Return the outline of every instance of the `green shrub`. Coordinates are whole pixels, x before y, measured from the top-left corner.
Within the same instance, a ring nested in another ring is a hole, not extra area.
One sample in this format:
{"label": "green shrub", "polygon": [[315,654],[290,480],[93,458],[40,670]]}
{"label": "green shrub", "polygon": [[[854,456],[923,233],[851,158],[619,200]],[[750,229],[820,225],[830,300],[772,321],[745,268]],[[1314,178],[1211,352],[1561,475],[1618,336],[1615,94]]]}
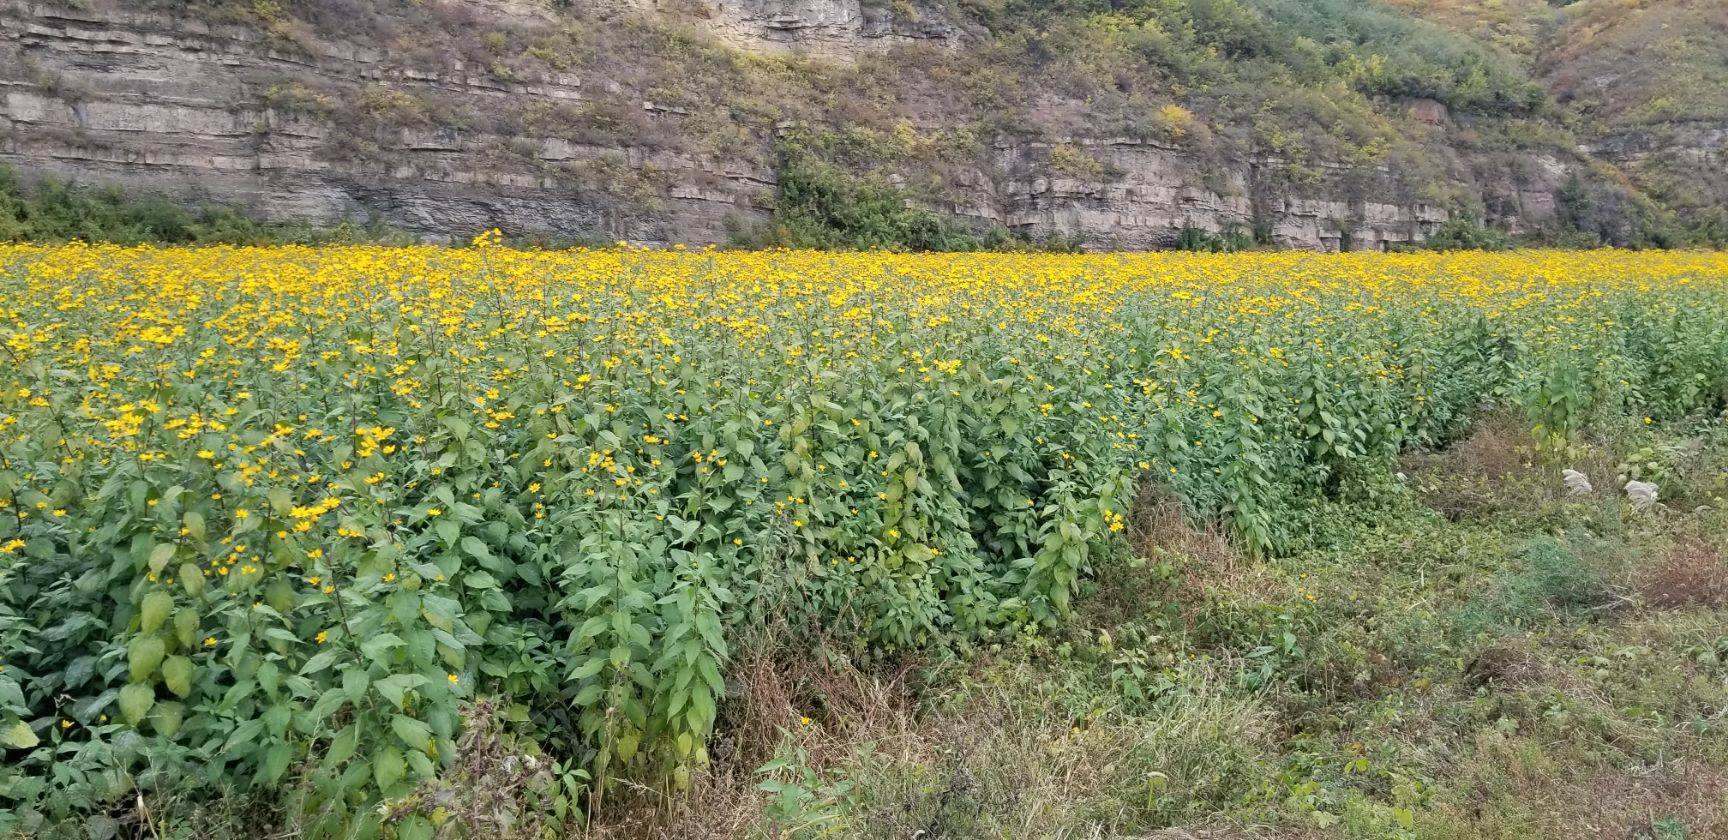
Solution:
{"label": "green shrub", "polygon": [[1513,244],[1511,236],[1503,231],[1488,227],[1475,217],[1468,215],[1457,215],[1447,220],[1422,242],[1422,247],[1433,250],[1481,250],[1496,251],[1510,249]]}
{"label": "green shrub", "polygon": [[1457,612],[1453,619],[1455,631],[1466,638],[1485,633],[1492,634],[1531,628],[1550,614],[1575,617],[1587,616],[1591,608],[1603,604],[1607,585],[1604,576],[1556,539],[1544,538],[1532,542],[1522,555],[1517,565],[1497,576],[1485,594],[1472,600]]}
{"label": "green shrub", "polygon": [[783,150],[781,167],[777,170],[777,197],[775,213],[767,228],[739,244],[835,250],[879,250],[929,252],[1028,249],[1032,243],[1017,239],[999,227],[978,232],[926,210],[910,206],[905,191],[872,177],[856,178],[799,150]]}
{"label": "green shrub", "polygon": [[1229,223],[1215,233],[1191,225],[1181,228],[1174,244],[1177,250],[1196,252],[1231,253],[1254,249],[1259,244],[1255,236],[1247,229],[1237,223]]}
{"label": "green shrub", "polygon": [[225,206],[208,203],[190,207],[153,194],[129,194],[113,187],[87,186],[48,177],[28,184],[10,169],[0,167],[0,242],[63,242],[73,240],[127,244],[219,244],[259,245],[401,240],[405,237],[375,225],[365,229],[346,223],[325,230],[305,224],[263,221]]}

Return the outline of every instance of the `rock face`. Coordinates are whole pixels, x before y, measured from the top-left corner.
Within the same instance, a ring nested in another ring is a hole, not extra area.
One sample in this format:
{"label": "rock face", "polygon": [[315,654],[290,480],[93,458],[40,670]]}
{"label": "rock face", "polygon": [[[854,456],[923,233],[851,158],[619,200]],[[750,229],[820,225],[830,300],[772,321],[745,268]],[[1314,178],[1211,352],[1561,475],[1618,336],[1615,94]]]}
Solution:
{"label": "rock face", "polygon": [[1125,139],[1075,143],[1101,164],[1108,177],[1085,179],[1039,170],[1022,159],[1008,168],[1020,176],[1007,181],[996,198],[1003,215],[990,217],[1012,229],[1043,235],[1080,236],[1099,247],[1134,250],[1172,247],[1187,228],[1218,236],[1233,231],[1250,236],[1256,223],[1265,227],[1261,233],[1278,246],[1326,250],[1353,249],[1383,250],[1387,245],[1419,242],[1449,217],[1445,210],[1416,200],[1396,201],[1396,188],[1383,182],[1376,198],[1347,199],[1318,192],[1305,196],[1291,190],[1266,191],[1259,182],[1262,168],[1276,168],[1276,162],[1253,161],[1204,162],[1176,147]]}
{"label": "rock face", "polygon": [[1616,132],[1591,143],[1591,153],[1630,172],[1657,176],[1652,180],[1666,180],[1668,189],[1689,195],[1692,204],[1700,206],[1719,206],[1728,200],[1728,122],[1706,121],[1678,121],[1663,125],[1659,131],[1647,129]]}
{"label": "rock face", "polygon": [[[726,215],[762,216],[773,175],[641,148],[591,147],[551,137],[505,137],[483,131],[441,132],[404,127],[372,161],[347,161],[332,153],[333,123],[271,102],[286,78],[386,84],[391,88],[477,99],[513,98],[584,102],[605,83],[574,78],[521,83],[503,82],[459,62],[436,74],[394,65],[366,45],[314,43],[327,49],[310,56],[278,49],[255,30],[111,8],[86,9],[8,1],[0,4],[0,22],[11,56],[0,68],[0,161],[21,170],[165,191],[174,195],[238,203],[266,217],[303,219],[325,224],[372,219],[433,236],[467,233],[491,226],[556,234],[656,240],[716,241],[724,237]],[[626,219],[580,184],[560,183],[517,157],[536,163],[595,162],[605,169],[654,169],[670,176],[661,188],[670,207],[659,220]],[[527,154],[498,155],[497,148],[511,141],[528,144]],[[511,3],[501,11],[527,15],[534,8]]]}
{"label": "rock face", "polygon": [[[643,138],[686,111],[603,77],[550,71],[531,78],[500,74],[463,55],[445,56],[431,66],[402,62],[363,37],[297,39],[249,25],[215,23],[103,0],[77,6],[27,0],[0,0],[0,162],[27,174],[49,174],[237,204],[264,216],[326,223],[375,221],[435,238],[469,235],[487,227],[589,239],[708,244],[771,215],[775,177],[764,153],[772,137],[745,138],[756,154],[693,152],[646,140],[588,139],[581,132],[474,119],[459,129],[420,116],[439,102],[470,111],[567,108],[566,129],[578,129],[605,105],[609,121],[638,127]],[[1321,179],[1310,184],[1267,189],[1277,160],[1205,160],[1174,145],[1092,138],[1072,141],[1099,163],[1097,171],[1074,176],[1048,168],[1047,144],[1015,141],[994,149],[995,165],[966,175],[962,196],[943,209],[1033,235],[1081,235],[1093,247],[1169,247],[1186,228],[1216,233],[1257,228],[1279,245],[1317,249],[1374,248],[1419,241],[1447,218],[1445,210],[1403,193],[1390,178]],[[958,49],[966,34],[938,16],[845,0],[693,0],[691,8],[665,6],[675,0],[621,0],[617,15],[673,15],[738,49],[845,62],[907,41]],[[1493,202],[1506,220],[1527,225],[1550,217],[1563,164],[1534,164],[1522,182],[1501,185]],[[559,20],[550,0],[490,0],[468,13],[532,25]],[[398,122],[356,133],[353,112],[331,107],[307,90],[355,90],[370,110],[405,114]]]}
{"label": "rock face", "polygon": [[700,22],[702,30],[733,47],[755,53],[820,57],[835,60],[848,60],[865,53],[878,53],[897,43],[912,41],[954,46],[958,43],[959,30],[938,14],[896,14],[885,4],[865,4],[857,0],[713,0],[682,7],[668,0],[625,0],[626,8],[644,14],[687,15]]}

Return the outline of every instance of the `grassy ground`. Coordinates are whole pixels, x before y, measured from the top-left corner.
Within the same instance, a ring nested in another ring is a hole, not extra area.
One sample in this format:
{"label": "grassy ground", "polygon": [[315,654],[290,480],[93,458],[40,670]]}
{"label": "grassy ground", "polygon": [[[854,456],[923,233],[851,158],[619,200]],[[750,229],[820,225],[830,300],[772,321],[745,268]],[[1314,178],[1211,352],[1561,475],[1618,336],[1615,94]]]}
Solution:
{"label": "grassy ground", "polygon": [[[1289,557],[1250,561],[1220,537],[1189,526],[1176,508],[1149,494],[1139,507],[1138,555],[1104,571],[1069,632],[945,661],[859,670],[833,645],[821,657],[756,655],[744,663],[716,751],[716,772],[693,799],[667,806],[651,795],[625,796],[600,819],[608,836],[1359,838],[1728,837],[1728,517],[1721,508],[1728,451],[1711,430],[1675,438],[1643,430],[1545,462],[1523,447],[1515,423],[1491,421],[1448,452],[1410,458],[1396,486],[1344,488],[1354,502],[1325,503],[1302,516],[1310,525],[1305,549]],[[1666,500],[1654,510],[1635,512],[1619,490],[1624,474],[1657,479]],[[1595,492],[1566,493],[1558,471],[1569,463],[1591,476]]]}

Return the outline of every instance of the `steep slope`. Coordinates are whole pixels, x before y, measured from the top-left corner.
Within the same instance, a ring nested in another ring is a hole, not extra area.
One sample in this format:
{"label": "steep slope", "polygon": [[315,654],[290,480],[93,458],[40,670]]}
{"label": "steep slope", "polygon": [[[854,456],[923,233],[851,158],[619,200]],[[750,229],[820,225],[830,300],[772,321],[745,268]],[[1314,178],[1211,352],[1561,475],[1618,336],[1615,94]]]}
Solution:
{"label": "steep slope", "polygon": [[1720,242],[1728,238],[1728,68],[1728,4],[1713,0],[1631,3],[1590,0],[1567,8],[1565,25],[1542,56],[1541,71],[1561,102],[1581,115],[1579,123],[1594,153],[1616,164],[1659,203],[1675,211],[1684,226]]}
{"label": "steep slope", "polygon": [[1631,191],[1613,189],[1613,180],[1569,191],[1568,225],[1611,239],[1624,235],[1627,212],[1650,212],[1628,200],[1638,194],[1649,196],[1655,209],[1666,212],[1671,235],[1717,243],[1728,241],[1728,27],[1728,5],[1716,0],[1581,0],[1552,4],[1546,0],[1391,0],[1406,11],[1496,47],[1524,67],[1548,89],[1564,119],[1591,154],[1622,172]]}
{"label": "steep slope", "polygon": [[[307,0],[271,3],[92,0],[78,5],[0,0],[0,161],[29,174],[50,173],[236,202],[266,216],[323,222],[371,218],[426,235],[462,235],[494,224],[516,234],[661,242],[777,241],[776,192],[789,170],[872,183],[978,228],[994,227],[1032,238],[1073,237],[1092,247],[1165,247],[1196,236],[1314,248],[1373,248],[1418,241],[1458,213],[1518,231],[1552,228],[1569,218],[1563,198],[1621,180],[1615,168],[1583,153],[1533,72],[1537,51],[1457,33],[1370,0],[1176,0],[1100,3],[1047,0],[966,0],[957,6],[864,0],[621,0],[612,3]],[[1612,240],[1635,241],[1631,228],[1606,232]]]}

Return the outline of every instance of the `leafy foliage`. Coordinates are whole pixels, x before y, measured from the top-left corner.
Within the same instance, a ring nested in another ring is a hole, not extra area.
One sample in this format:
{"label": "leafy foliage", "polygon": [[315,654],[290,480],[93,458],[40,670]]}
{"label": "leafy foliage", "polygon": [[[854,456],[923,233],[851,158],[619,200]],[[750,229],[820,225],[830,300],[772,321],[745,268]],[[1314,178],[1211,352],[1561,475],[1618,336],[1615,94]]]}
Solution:
{"label": "leafy foliage", "polygon": [[1467,215],[1457,215],[1445,222],[1423,241],[1422,246],[1434,250],[1487,250],[1491,251],[1506,250],[1512,246],[1512,237],[1503,231],[1486,226],[1479,220]]}
{"label": "leafy foliage", "polygon": [[[1088,580],[1124,553],[1129,510],[1141,486],[1160,485],[1195,513],[1222,520],[1254,554],[1273,556],[1307,540],[1291,513],[1375,476],[1387,483],[1400,450],[1449,441],[1484,404],[1523,404],[1542,434],[1561,441],[1629,414],[1679,418],[1721,410],[1728,383],[1723,257],[1705,254],[1217,255],[1111,256],[511,251],[486,234],[471,249],[0,247],[0,604],[3,827],[22,831],[189,779],[276,799],[309,836],[429,836],[437,815],[419,794],[454,767],[465,702],[496,697],[510,733],[556,757],[561,802],[592,808],[626,780],[677,792],[703,770],[736,639],[770,621],[825,630],[859,660],[1035,636],[1065,627]],[[1249,617],[1263,633],[1261,684],[1303,654],[1293,613]],[[824,810],[822,786],[783,767],[786,821]]]}
{"label": "leafy foliage", "polygon": [[872,178],[855,178],[797,147],[783,147],[782,162],[776,174],[777,197],[773,219],[744,244],[837,250],[873,250],[940,252],[1027,249],[1033,244],[1015,239],[998,226],[980,234],[932,211],[910,207],[904,190]]}
{"label": "leafy foliage", "polygon": [[1107,3],[1090,0],[1019,0],[1007,4],[1000,18],[989,18],[999,29],[1009,30],[1028,22],[1058,30],[1067,21],[1106,21],[1150,67],[1189,84],[1264,75],[1284,83],[1314,83],[1324,79],[1341,79],[1364,95],[1434,98],[1458,109],[1513,112],[1539,106],[1545,95],[1520,67],[1501,53],[1413,17],[1365,0],[1153,0]]}
{"label": "leafy foliage", "polygon": [[159,195],[129,195],[114,187],[92,187],[46,178],[27,185],[10,170],[0,166],[0,242],[62,242],[76,239],[90,242],[188,244],[230,243],[239,244],[306,243],[386,239],[385,230],[363,231],[344,224],[330,231],[303,224],[264,222],[225,206],[209,205],[193,208]]}

